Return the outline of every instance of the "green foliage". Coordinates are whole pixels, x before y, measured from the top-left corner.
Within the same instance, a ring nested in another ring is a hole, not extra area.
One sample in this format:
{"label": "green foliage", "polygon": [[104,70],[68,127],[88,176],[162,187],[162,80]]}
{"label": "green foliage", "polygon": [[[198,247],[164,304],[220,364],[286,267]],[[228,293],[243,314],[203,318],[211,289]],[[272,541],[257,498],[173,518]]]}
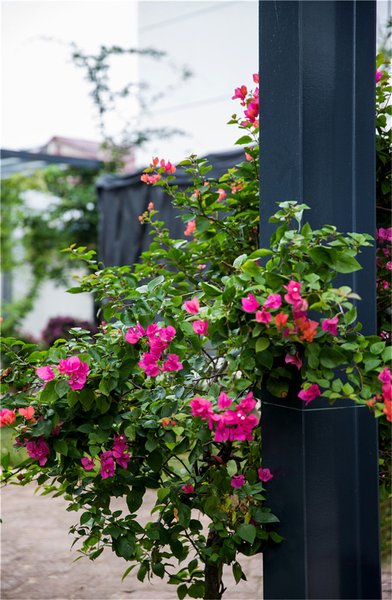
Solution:
{"label": "green foliage", "polygon": [[[174,175],[158,162],[145,171],[180,210],[185,225],[194,224],[188,240],[172,240],[152,205],[142,217],[151,225],[153,241],[137,266],[100,268],[92,248],[72,246],[65,252],[68,260],[84,264],[88,272],[70,292],[91,292],[101,303],[100,313],[105,322],[94,337],[86,330],[74,328],[71,339],[57,341],[50,349],[38,352],[36,347],[11,338],[3,339],[3,350],[11,364],[3,376],[4,405],[16,414],[12,426],[29,453],[21,483],[36,480],[44,489],[65,497],[70,511],[81,511],[80,520],[71,530],[81,544],[80,551],[94,560],[106,546],[135,566],[137,579],[164,578],[177,587],[178,597],[209,597],[209,573],[220,581],[223,564],[231,565],[236,583],[245,578],[239,558],[261,552],[268,543],[279,543],[278,520],[265,503],[268,484],[261,469],[259,417],[261,393],[296,401],[316,388],[324,401],[365,404],[383,421],[391,414],[380,372],[385,376],[386,345],[376,336],[364,336],[356,319],[357,294],[341,283],[342,275],[359,269],[361,248],[372,244],[371,236],[339,232],[330,224],[315,230],[304,219],[308,206],[283,201],[270,220],[278,225],[268,248],[258,249],[259,202],[257,124],[241,125],[247,135],[238,141],[244,145],[246,159],[218,180],[211,178],[206,160],[191,156],[180,165],[192,177],[193,185],[185,191],[177,187]],[[150,522],[142,526],[136,516],[147,489],[157,490]],[[63,361],[70,357],[89,369],[76,384]],[[53,378],[43,385],[35,369],[40,365],[52,368]],[[113,510],[111,498],[125,497],[127,509]],[[16,470],[7,465],[2,479],[18,482]],[[34,407],[34,420],[19,414],[19,408]],[[39,445],[47,450],[44,457],[35,454]],[[165,341],[153,326],[171,335]],[[157,351],[151,340],[165,342]],[[242,422],[255,424],[246,432]],[[153,365],[151,373],[146,362],[149,356]],[[208,330],[197,329],[208,322]],[[197,402],[205,408],[198,413]],[[123,449],[118,456],[119,439]]]}

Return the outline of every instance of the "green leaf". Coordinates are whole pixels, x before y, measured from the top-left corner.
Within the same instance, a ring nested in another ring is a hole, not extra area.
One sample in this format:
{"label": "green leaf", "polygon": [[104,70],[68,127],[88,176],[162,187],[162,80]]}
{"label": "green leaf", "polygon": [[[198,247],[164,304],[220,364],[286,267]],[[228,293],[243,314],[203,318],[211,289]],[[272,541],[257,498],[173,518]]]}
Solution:
{"label": "green leaf", "polygon": [[250,136],[246,135],[245,135],[241,137],[235,142],[236,145],[240,145],[251,144],[253,140],[252,139]]}
{"label": "green leaf", "polygon": [[343,253],[339,253],[338,257],[332,260],[331,267],[339,273],[350,273],[362,269],[362,267],[358,261],[353,257]]}
{"label": "green leaf", "polygon": [[152,563],[152,570],[154,574],[161,578],[163,578],[165,573],[165,568],[163,563],[161,562],[155,562],[157,563]]}
{"label": "green leaf", "polygon": [[261,523],[272,523],[279,522],[279,518],[277,517],[273,514],[269,512],[263,512],[263,514],[258,516],[258,521]]}
{"label": "green leaf", "polygon": [[145,491],[145,488],[134,487],[126,496],[126,500],[129,511],[132,513],[138,510],[142,504]]}
{"label": "green leaf", "polygon": [[247,258],[247,254],[243,254],[239,256],[234,260],[233,265],[234,268],[240,268],[245,262],[248,257]]}
{"label": "green leaf", "polygon": [[237,585],[242,578],[243,574],[243,572],[241,566],[238,562],[234,562],[232,566],[233,575],[236,583]]}
{"label": "green leaf", "polygon": [[268,338],[262,337],[258,339],[257,339],[255,347],[256,353],[262,352],[267,349],[270,345],[270,341]]}
{"label": "green leaf", "polygon": [[204,588],[204,583],[200,582],[198,582],[190,585],[188,589],[188,595],[192,598],[203,598],[204,596],[204,592],[205,586]]}
{"label": "green leaf", "polygon": [[254,541],[256,536],[256,529],[253,525],[249,524],[242,524],[237,528],[236,532],[241,538],[242,539],[250,543],[252,545]]}
{"label": "green leaf", "polygon": [[385,347],[385,342],[380,342],[382,341],[374,343],[370,347],[370,352],[377,355],[378,354],[382,353]]}
{"label": "green leaf", "polygon": [[68,452],[68,446],[66,441],[62,439],[58,439],[54,442],[53,446],[55,451],[63,455],[67,456]]}
{"label": "green leaf", "polygon": [[392,346],[389,346],[385,348],[382,354],[382,359],[384,363],[390,363],[392,360]]}
{"label": "green leaf", "polygon": [[345,362],[345,358],[342,353],[332,348],[323,348],[320,353],[320,361],[321,365],[327,368],[332,369],[337,367],[341,365]]}
{"label": "green leaf", "polygon": [[159,471],[163,463],[164,459],[164,457],[161,450],[157,449],[156,449],[147,456],[146,461],[148,465],[151,469],[152,471],[157,472]]}
{"label": "green leaf", "polygon": [[55,380],[51,380],[45,384],[40,394],[40,402],[49,404],[56,401],[58,399],[58,395],[55,388],[57,383]]}
{"label": "green leaf", "polygon": [[202,281],[201,286],[204,292],[205,292],[207,296],[218,296],[222,294],[222,290],[215,286],[204,282],[203,282]]}
{"label": "green leaf", "polygon": [[177,587],[177,593],[179,600],[183,600],[187,594],[188,588],[186,584],[181,584],[181,585]]}
{"label": "green leaf", "polygon": [[107,398],[101,395],[100,395],[95,398],[95,404],[97,408],[101,413],[102,414],[106,413],[109,409],[111,404],[110,399]]}

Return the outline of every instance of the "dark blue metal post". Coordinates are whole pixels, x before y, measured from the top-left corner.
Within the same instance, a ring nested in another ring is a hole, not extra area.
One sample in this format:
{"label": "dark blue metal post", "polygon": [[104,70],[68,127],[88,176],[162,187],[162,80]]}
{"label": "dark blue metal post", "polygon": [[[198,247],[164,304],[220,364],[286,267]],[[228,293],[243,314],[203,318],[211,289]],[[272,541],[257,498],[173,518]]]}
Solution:
{"label": "dark blue metal post", "polygon": [[[261,224],[262,246],[266,245],[273,228],[267,221],[279,201],[294,200],[306,202],[312,209],[309,219],[312,225],[335,224],[339,230],[375,233],[375,98],[375,2],[366,0],[292,1],[260,1],[260,95],[261,129]],[[330,406],[321,400],[305,408],[297,398],[281,400],[266,398],[263,407],[263,462],[276,474],[269,484],[269,504],[282,521],[281,532],[286,541],[264,555],[264,599],[377,599],[381,597],[380,584],[376,422],[365,406]],[[376,329],[375,291],[375,258],[373,249],[360,255],[364,268],[345,281],[363,297],[358,312],[366,333],[374,333]]]}

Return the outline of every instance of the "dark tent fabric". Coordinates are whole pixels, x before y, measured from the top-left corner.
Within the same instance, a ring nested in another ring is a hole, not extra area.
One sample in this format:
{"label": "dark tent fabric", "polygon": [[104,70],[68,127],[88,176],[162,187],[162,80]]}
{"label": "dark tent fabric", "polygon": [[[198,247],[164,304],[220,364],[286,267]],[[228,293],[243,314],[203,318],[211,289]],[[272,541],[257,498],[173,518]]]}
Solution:
{"label": "dark tent fabric", "polygon": [[[153,202],[155,207],[159,212],[158,219],[163,221],[174,239],[184,238],[184,223],[178,217],[179,211],[172,206],[169,198],[160,187],[153,187],[144,183],[140,180],[143,170],[131,174],[121,175],[104,175],[97,181],[97,188],[100,220],[99,231],[99,258],[105,266],[121,266],[136,263],[143,251],[147,250],[152,240],[149,226],[140,224],[138,217],[146,210],[149,203]],[[216,179],[223,175],[227,170],[242,161],[244,157],[244,151],[242,150],[206,155],[207,160],[213,167],[208,176]],[[184,187],[191,185],[191,181],[188,175],[180,168],[176,172],[176,179],[175,184]]]}

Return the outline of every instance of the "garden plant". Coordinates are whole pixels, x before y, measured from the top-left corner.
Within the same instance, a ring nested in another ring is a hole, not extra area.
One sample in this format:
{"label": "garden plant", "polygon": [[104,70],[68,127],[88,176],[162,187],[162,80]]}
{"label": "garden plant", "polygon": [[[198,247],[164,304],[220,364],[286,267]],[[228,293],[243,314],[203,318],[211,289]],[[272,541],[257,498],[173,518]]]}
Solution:
{"label": "garden plant", "polygon": [[[73,246],[66,250],[68,257],[84,264],[89,271],[70,292],[91,292],[100,303],[101,325],[97,334],[75,327],[69,340],[59,339],[46,351],[9,337],[2,340],[11,365],[2,373],[3,404],[0,422],[16,431],[16,444],[26,456],[16,469],[4,463],[3,480],[23,485],[35,480],[45,493],[65,496],[70,511],[79,511],[72,532],[79,542],[79,551],[94,560],[108,547],[129,563],[124,576],[136,568],[137,579],[164,578],[177,587],[178,597],[218,599],[224,595],[223,565],[231,565],[236,583],[246,578],[240,556],[261,553],[267,544],[285,543],[279,534],[279,517],[268,508],[268,488],[277,476],[262,462],[260,432],[260,400],[264,393],[279,397],[296,394],[306,406],[322,401],[363,404],[384,422],[392,420],[391,350],[385,338],[363,335],[356,316],[357,293],[342,283],[343,276],[359,269],[361,249],[374,243],[369,234],[338,232],[332,224],[312,229],[306,205],[283,200],[270,220],[277,225],[273,238],[259,249],[259,124],[258,75],[251,90],[243,85],[233,92],[242,114],[229,121],[240,128],[245,159],[217,180],[209,177],[210,164],[192,155],[175,167],[167,160],[154,158],[142,177],[146,185],[163,186],[169,200],[181,211],[186,239],[172,240],[152,201],[138,220],[152,226],[153,242],[137,266],[103,267],[89,248]],[[137,515],[147,489],[156,490],[156,502],[147,525],[140,525]],[[175,173],[181,167],[194,182],[186,191],[177,186]],[[125,498],[127,509],[120,510],[112,507],[112,498]],[[386,80],[380,83],[388,93]]]}

